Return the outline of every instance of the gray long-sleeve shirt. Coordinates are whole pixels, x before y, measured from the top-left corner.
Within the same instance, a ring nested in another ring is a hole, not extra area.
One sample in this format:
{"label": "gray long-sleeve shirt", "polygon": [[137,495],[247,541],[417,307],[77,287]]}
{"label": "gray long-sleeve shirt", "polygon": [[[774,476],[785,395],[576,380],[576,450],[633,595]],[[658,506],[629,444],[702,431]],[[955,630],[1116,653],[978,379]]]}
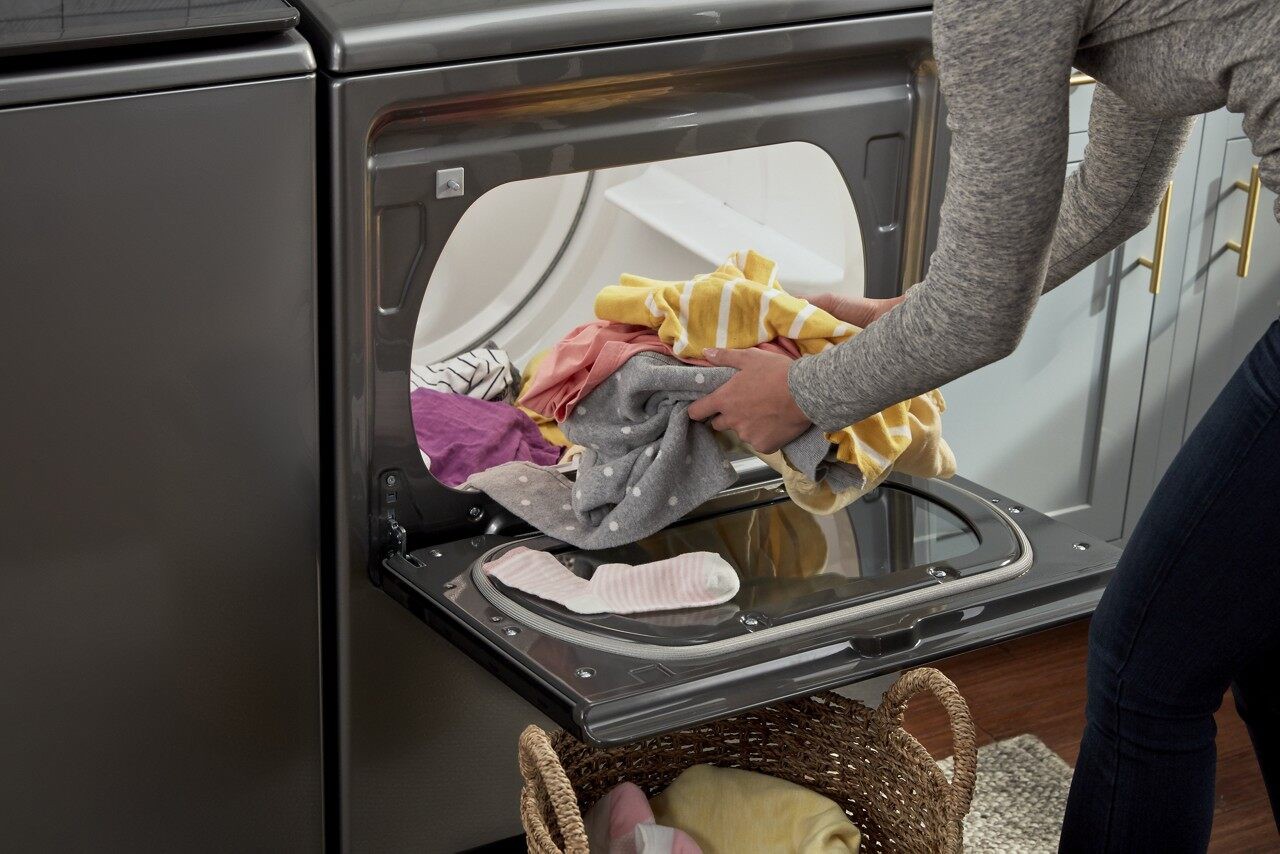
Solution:
{"label": "gray long-sleeve shirt", "polygon": [[[849,342],[793,364],[788,383],[799,406],[821,429],[834,430],[1007,356],[1018,344],[1040,293],[1066,280],[1144,228],[1159,202],[1196,115],[1223,107],[1243,115],[1245,130],[1260,161],[1263,185],[1280,192],[1280,0],[935,0],[933,44],[952,134],[951,164],[937,245],[927,276],[902,303]],[[1064,184],[1068,137],[1068,81],[1073,66],[1099,79],[1090,116],[1090,138],[1081,168]]]}

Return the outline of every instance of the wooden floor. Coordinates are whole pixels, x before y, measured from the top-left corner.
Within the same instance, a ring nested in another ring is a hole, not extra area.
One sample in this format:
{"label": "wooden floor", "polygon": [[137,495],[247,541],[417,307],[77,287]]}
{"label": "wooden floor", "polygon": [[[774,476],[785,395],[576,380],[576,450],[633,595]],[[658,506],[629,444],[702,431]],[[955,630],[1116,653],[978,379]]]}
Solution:
{"label": "wooden floor", "polygon": [[[1071,764],[1076,760],[1083,723],[1087,622],[1078,622],[1037,635],[952,658],[935,665],[955,682],[970,703],[981,745],[1029,732],[1037,736]],[[1239,720],[1229,695],[1219,712],[1217,802],[1211,852],[1280,852],[1280,841],[1244,724]],[[951,754],[945,716],[937,704],[919,702],[909,710],[906,725],[937,757]]]}

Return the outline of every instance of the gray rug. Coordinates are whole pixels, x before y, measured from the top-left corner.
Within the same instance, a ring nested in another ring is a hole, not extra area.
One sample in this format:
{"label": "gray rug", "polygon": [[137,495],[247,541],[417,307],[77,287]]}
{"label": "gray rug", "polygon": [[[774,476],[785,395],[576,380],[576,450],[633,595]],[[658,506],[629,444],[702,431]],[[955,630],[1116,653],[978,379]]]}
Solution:
{"label": "gray rug", "polygon": [[[973,803],[965,822],[965,854],[1052,854],[1056,851],[1072,773],[1071,769],[1059,756],[1033,735],[1023,735],[982,747],[978,750],[978,775]],[[950,774],[951,759],[939,763]]]}

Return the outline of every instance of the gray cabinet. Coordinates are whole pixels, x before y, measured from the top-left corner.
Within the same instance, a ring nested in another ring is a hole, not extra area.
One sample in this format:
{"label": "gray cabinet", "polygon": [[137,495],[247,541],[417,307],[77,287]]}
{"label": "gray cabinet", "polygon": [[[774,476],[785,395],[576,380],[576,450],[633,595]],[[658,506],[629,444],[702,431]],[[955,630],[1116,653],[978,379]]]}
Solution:
{"label": "gray cabinet", "polygon": [[[1190,369],[1181,371],[1187,409],[1182,426],[1182,439],[1193,429],[1261,335],[1280,314],[1280,235],[1273,212],[1276,195],[1256,184],[1256,159],[1242,130],[1239,116],[1222,113],[1212,116],[1206,128],[1196,189],[1196,208],[1203,213],[1188,249],[1188,264],[1194,261],[1196,276],[1184,296],[1180,326],[1186,326],[1185,349],[1178,354],[1185,361],[1191,353]],[[1247,254],[1247,271],[1242,264],[1241,249]],[[1193,350],[1190,329],[1196,328]]]}
{"label": "gray cabinet", "polygon": [[[1266,327],[1280,315],[1280,234],[1274,215],[1275,194],[1259,187],[1248,276],[1239,276],[1239,254],[1227,248],[1227,242],[1241,242],[1254,158],[1242,130],[1240,117],[1221,110],[1204,118],[1202,138],[1187,153],[1197,157],[1198,171],[1186,197],[1191,219],[1178,247],[1184,255],[1168,315],[1153,331],[1152,357],[1162,357],[1168,366],[1162,384],[1149,390],[1160,399],[1159,422],[1148,448],[1143,449],[1150,462],[1146,495],[1173,460],[1184,441]],[[1246,189],[1236,188],[1236,182],[1245,183]]]}
{"label": "gray cabinet", "polygon": [[1111,539],[1120,536],[1118,511],[1122,509],[1136,419],[1136,390],[1141,381],[1142,361],[1132,356],[1145,348],[1150,299],[1143,288],[1122,289],[1117,254],[1109,255],[1042,299],[1019,348],[1012,356],[953,382],[942,390],[948,403],[945,433],[956,455],[960,473],[1096,535]]}
{"label": "gray cabinet", "polygon": [[[1151,272],[1137,260],[1154,257],[1158,222],[1154,221],[1144,232],[1042,298],[1019,349],[1011,356],[948,385],[942,390],[948,402],[945,433],[957,456],[960,473],[1044,511],[1080,529],[1108,540],[1123,536],[1139,431],[1158,429],[1158,420],[1141,418],[1148,348],[1159,297],[1150,293]],[[1163,281],[1176,280],[1181,276],[1179,242],[1171,237],[1165,248]],[[1168,227],[1170,236],[1186,232],[1189,208],[1174,192]],[[1073,128],[1084,125],[1077,116],[1087,110],[1091,86],[1073,90]],[[1175,187],[1191,184],[1195,169],[1194,157],[1186,158],[1174,180]],[[1072,169],[1083,155],[1086,133],[1074,133],[1070,139]]]}

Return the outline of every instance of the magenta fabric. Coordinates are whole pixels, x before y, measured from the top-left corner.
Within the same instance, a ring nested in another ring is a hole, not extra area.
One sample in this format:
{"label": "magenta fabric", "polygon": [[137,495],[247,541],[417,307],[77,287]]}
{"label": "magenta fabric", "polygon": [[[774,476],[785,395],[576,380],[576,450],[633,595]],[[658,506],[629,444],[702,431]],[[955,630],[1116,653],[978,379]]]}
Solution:
{"label": "magenta fabric", "polygon": [[552,465],[558,462],[562,449],[547,442],[533,421],[524,413],[510,404],[419,388],[411,393],[411,410],[419,448],[430,458],[432,475],[446,485],[457,486],[473,474],[507,462],[524,461],[542,465]]}

